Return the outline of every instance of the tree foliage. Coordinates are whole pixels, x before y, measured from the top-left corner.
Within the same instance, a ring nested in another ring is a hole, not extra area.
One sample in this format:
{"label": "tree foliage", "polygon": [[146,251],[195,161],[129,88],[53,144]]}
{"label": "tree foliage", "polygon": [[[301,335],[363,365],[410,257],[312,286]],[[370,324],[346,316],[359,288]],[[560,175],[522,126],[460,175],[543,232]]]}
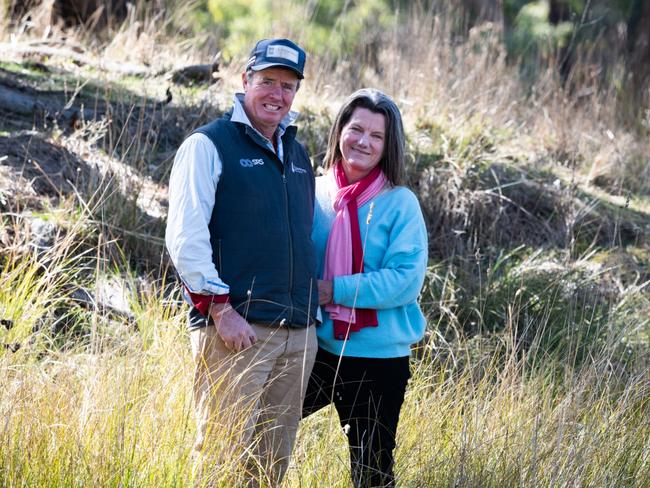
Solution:
{"label": "tree foliage", "polygon": [[[646,69],[640,69],[639,63],[647,63],[643,23],[650,1],[646,0],[452,0],[445,2],[437,0],[420,0],[416,2],[392,0],[202,0],[221,39],[224,55],[229,56],[245,52],[254,40],[263,37],[285,35],[298,38],[311,53],[332,55],[368,53],[376,50],[384,38],[392,33],[402,18],[416,9],[424,14],[449,13],[456,19],[453,35],[467,35],[473,27],[488,21],[500,27],[510,60],[521,63],[523,74],[534,77],[540,69],[555,65],[564,81],[570,80],[575,59],[590,56],[587,61],[598,64],[602,78],[608,76],[609,70],[622,58],[635,60],[635,83],[641,87],[647,80]],[[372,54],[363,61],[374,59]]]}
{"label": "tree foliage", "polygon": [[255,39],[273,36],[290,36],[298,38],[310,52],[317,54],[330,53],[335,56],[352,52],[360,46],[375,42],[383,28],[387,26],[393,18],[389,3],[383,0],[368,0],[353,2],[342,0],[325,0],[316,2],[307,0],[207,0],[207,8],[223,37],[224,54],[228,56],[244,52]]}
{"label": "tree foliage", "polygon": [[[550,67],[556,70],[563,83],[570,89],[586,85],[616,85],[633,94],[631,106],[642,106],[650,78],[650,31],[645,27],[650,24],[650,0],[303,0],[195,0],[177,5],[168,0],[138,0],[128,3],[123,0],[30,0],[23,2],[4,0],[0,5],[14,24],[30,25],[31,17],[48,7],[61,25],[77,25],[87,32],[118,29],[128,10],[132,21],[136,12],[146,12],[149,19],[164,11],[176,12],[170,30],[209,40],[209,45],[219,49],[227,60],[235,56],[245,56],[255,40],[266,37],[291,37],[297,40],[312,54],[336,63],[343,58],[355,65],[378,68],[381,50],[398,36],[405,23],[414,18],[430,19],[447,24],[451,44],[470,35],[473,29],[488,23],[490,32],[498,32],[512,64],[518,63],[525,78],[533,80]],[[587,72],[577,72],[575,66],[586,67]]]}

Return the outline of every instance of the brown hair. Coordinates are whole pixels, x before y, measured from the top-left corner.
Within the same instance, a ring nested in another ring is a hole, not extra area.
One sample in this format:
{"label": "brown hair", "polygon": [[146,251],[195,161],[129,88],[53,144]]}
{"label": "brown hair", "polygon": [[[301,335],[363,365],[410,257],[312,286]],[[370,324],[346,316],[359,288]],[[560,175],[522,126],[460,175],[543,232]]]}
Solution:
{"label": "brown hair", "polygon": [[360,107],[368,109],[372,112],[381,114],[385,117],[386,129],[384,152],[380,160],[379,165],[389,181],[394,185],[399,185],[403,183],[405,170],[405,139],[402,120],[400,111],[392,99],[379,90],[368,88],[357,90],[348,97],[340,109],[330,131],[327,149],[323,163],[325,169],[332,167],[342,156],[340,150],[340,140],[342,129],[349,121],[355,109]]}

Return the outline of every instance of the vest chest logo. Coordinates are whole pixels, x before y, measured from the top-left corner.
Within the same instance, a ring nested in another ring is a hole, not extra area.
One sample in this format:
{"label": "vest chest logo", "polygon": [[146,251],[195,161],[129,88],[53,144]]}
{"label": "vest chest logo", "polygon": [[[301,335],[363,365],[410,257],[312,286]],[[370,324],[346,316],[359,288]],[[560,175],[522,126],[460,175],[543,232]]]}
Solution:
{"label": "vest chest logo", "polygon": [[291,162],[291,168],[293,173],[305,174],[308,172],[303,168],[302,168],[295,166],[293,162]]}
{"label": "vest chest logo", "polygon": [[262,159],[240,159],[239,164],[243,167],[253,167],[259,165],[264,165],[264,160]]}

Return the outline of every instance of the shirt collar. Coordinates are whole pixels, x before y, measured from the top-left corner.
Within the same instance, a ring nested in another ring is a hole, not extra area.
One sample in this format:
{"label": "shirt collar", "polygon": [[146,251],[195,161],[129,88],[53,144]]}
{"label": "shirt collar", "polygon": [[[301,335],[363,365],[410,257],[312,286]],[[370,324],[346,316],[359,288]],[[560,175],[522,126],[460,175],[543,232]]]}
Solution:
{"label": "shirt collar", "polygon": [[[251,123],[244,109],[244,93],[236,93],[233,98],[233,113],[231,117],[231,121],[246,124],[258,132]],[[275,133],[281,138],[284,134],[287,128],[295,122],[299,115],[299,113],[295,111],[289,111],[287,115],[282,119]]]}

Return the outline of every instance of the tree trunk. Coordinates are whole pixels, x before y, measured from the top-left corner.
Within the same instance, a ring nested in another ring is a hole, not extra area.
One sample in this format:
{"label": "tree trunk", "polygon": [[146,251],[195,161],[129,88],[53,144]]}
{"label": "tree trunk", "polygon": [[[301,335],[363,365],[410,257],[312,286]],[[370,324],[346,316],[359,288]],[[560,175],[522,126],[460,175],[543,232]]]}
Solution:
{"label": "tree trunk", "polygon": [[67,27],[83,25],[90,29],[117,28],[121,22],[125,20],[128,12],[127,7],[127,0],[10,0],[6,5],[6,12],[2,12],[15,24],[19,23],[35,15],[39,16],[48,15],[48,22],[62,21]]}
{"label": "tree trunk", "polygon": [[627,26],[628,42],[628,71],[631,75],[630,89],[632,90],[631,96],[634,104],[640,108],[646,106],[650,101],[650,85],[650,0],[636,0],[633,4]]}
{"label": "tree trunk", "polygon": [[70,26],[81,25],[88,25],[92,28],[115,28],[126,18],[127,12],[127,0],[55,0],[55,13],[65,24]]}
{"label": "tree trunk", "polygon": [[460,6],[463,12],[467,29],[485,22],[492,22],[501,26],[504,24],[503,9],[503,0],[460,0]]}
{"label": "tree trunk", "polygon": [[[549,0],[549,7],[548,20],[551,25],[556,26],[562,23],[571,21],[571,7],[567,0]],[[569,77],[574,61],[573,48],[570,44],[566,44],[559,47],[557,51],[557,68],[559,72],[563,86]],[[574,26],[574,29],[578,27]]]}
{"label": "tree trunk", "polygon": [[557,25],[561,23],[561,22],[570,21],[571,17],[571,12],[570,5],[564,0],[549,0],[549,11],[548,18],[549,22],[553,25]]}
{"label": "tree trunk", "polygon": [[[95,112],[89,109],[74,107],[57,100],[52,93],[45,93],[23,85],[13,80],[0,77],[0,111],[8,114],[11,113],[19,116],[39,119],[56,120],[60,127],[67,127],[74,128],[78,120],[94,120]],[[63,97],[64,93],[54,94]]]}

